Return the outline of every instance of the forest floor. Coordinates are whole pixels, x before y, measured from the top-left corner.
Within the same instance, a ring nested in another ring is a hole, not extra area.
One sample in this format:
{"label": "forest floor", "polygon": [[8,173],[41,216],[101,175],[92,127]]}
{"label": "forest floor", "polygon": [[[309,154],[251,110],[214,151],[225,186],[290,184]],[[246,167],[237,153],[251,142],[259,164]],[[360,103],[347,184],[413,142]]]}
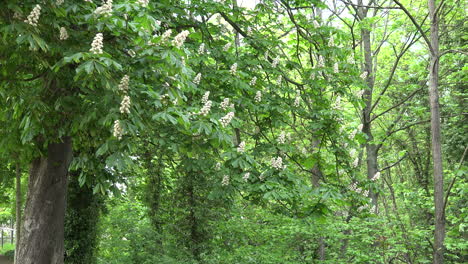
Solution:
{"label": "forest floor", "polygon": [[12,264],[14,263],[7,258],[8,257],[3,256],[0,255],[0,264]]}

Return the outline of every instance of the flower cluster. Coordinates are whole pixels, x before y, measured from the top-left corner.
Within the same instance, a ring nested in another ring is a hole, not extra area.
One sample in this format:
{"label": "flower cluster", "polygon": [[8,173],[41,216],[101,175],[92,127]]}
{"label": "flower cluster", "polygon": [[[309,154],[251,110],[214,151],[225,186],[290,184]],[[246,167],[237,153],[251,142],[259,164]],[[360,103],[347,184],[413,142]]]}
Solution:
{"label": "flower cluster", "polygon": [[174,37],[174,41],[173,39],[172,44],[178,48],[180,48],[184,43],[187,37],[190,33],[189,31],[185,30],[183,31]]}
{"label": "flower cluster", "polygon": [[169,29],[163,33],[161,37],[161,41],[165,41],[171,36],[172,32],[172,31],[173,30]]}
{"label": "flower cluster", "polygon": [[320,67],[325,67],[324,57],[321,55],[319,55],[318,60],[317,66]]}
{"label": "flower cluster", "polygon": [[274,158],[274,156],[271,160],[271,166],[275,169],[279,170],[287,168],[286,167],[286,165],[283,165],[283,161],[281,157]]}
{"label": "flower cluster", "polygon": [[258,78],[254,76],[251,80],[249,84],[250,86],[254,86],[256,83],[257,79]]}
{"label": "flower cluster", "polygon": [[359,91],[355,94],[360,98],[361,97],[362,97],[365,92],[365,90],[363,89]]}
{"label": "flower cluster", "polygon": [[234,112],[230,112],[227,114],[218,121],[220,121],[222,126],[225,127],[227,127],[230,123],[232,120],[234,116]]}
{"label": "flower cluster", "polygon": [[274,60],[273,58],[272,67],[275,68],[276,68],[278,64],[280,59],[278,55]]}
{"label": "flower cluster", "polygon": [[250,177],[250,172],[248,172],[244,174],[243,179],[246,183]]}
{"label": "flower cluster", "polygon": [[256,103],[257,101],[257,103],[261,102],[262,98],[262,94],[261,91],[257,91],[254,99]]}
{"label": "flower cluster", "polygon": [[225,45],[223,48],[223,52],[224,50],[225,52],[229,50],[232,44],[230,43],[228,43],[226,44]]}
{"label": "flower cluster", "polygon": [[277,142],[280,144],[284,144],[286,141],[286,133],[283,131],[282,131],[277,139]]}
{"label": "flower cluster", "polygon": [[366,71],[364,71],[360,76],[361,79],[366,79],[368,75],[368,72]]}
{"label": "flower cluster", "polygon": [[373,181],[375,181],[379,179],[380,177],[380,172],[378,172],[370,179]]}
{"label": "flower cluster", "polygon": [[200,55],[205,53],[205,45],[203,42],[199,47],[198,52]]}
{"label": "flower cluster", "polygon": [[64,0],[56,0],[56,5],[58,5],[58,6],[63,4],[64,2]]}
{"label": "flower cluster", "polygon": [[59,38],[60,40],[64,40],[68,39],[69,36],[67,31],[65,27],[61,27],[60,30],[60,34]]}
{"label": "flower cluster", "polygon": [[113,2],[113,0],[106,0],[103,5],[97,8],[96,9],[94,12],[95,14],[100,15],[107,16],[111,16],[112,12]]}
{"label": "flower cluster", "polygon": [[119,120],[115,120],[113,129],[113,133],[114,137],[118,138],[120,141],[123,135],[123,130],[120,124],[120,121]]}
{"label": "flower cluster", "polygon": [[200,85],[199,84],[201,80],[201,73],[198,73],[195,77],[193,81],[193,83],[195,83],[196,85]]}
{"label": "flower cluster", "polygon": [[137,0],[137,3],[141,5],[143,7],[147,7],[149,4],[149,0]]}
{"label": "flower cluster", "polygon": [[103,52],[103,34],[101,33],[97,33],[95,36],[91,45],[91,47],[90,51],[95,54],[102,54]]}
{"label": "flower cluster", "polygon": [[232,75],[236,75],[237,71],[237,65],[238,67],[237,63],[235,63],[231,66],[230,71],[230,72]]}
{"label": "flower cluster", "polygon": [[120,109],[120,113],[124,114],[125,113],[129,114],[130,112],[130,107],[131,103],[130,98],[128,95],[125,95],[122,100],[121,103]]}
{"label": "flower cluster", "polygon": [[242,153],[246,152],[245,151],[245,145],[246,145],[245,141],[242,141],[238,146],[237,148],[237,152]]}
{"label": "flower cluster", "polygon": [[354,161],[353,162],[352,166],[355,168],[358,167],[359,163],[359,157],[356,157]]}
{"label": "flower cluster", "polygon": [[330,46],[334,46],[335,42],[334,44],[334,39],[333,35],[331,35],[329,41],[328,45]]}
{"label": "flower cluster", "polygon": [[215,170],[218,171],[221,169],[221,163],[219,162],[217,162],[215,166]]}
{"label": "flower cluster", "polygon": [[339,73],[339,66],[337,62],[335,62],[333,67],[334,73]]}
{"label": "flower cluster", "polygon": [[129,80],[130,80],[128,75],[124,75],[121,80],[119,86],[118,84],[118,89],[123,92],[126,93],[128,92],[129,86]]}
{"label": "flower cluster", "polygon": [[24,20],[24,22],[29,24],[35,27],[37,26],[38,21],[40,17],[41,11],[41,7],[40,5],[36,5],[28,16],[26,20]]}
{"label": "flower cluster", "polygon": [[226,186],[229,185],[230,181],[230,179],[228,175],[224,175],[221,183],[222,186]]}
{"label": "flower cluster", "polygon": [[209,111],[210,112],[212,104],[212,101],[211,100],[207,100],[204,104],[204,105],[201,109],[199,113],[199,114],[204,116],[208,115]]}
{"label": "flower cluster", "polygon": [[230,105],[230,99],[228,98],[224,98],[223,103],[222,101],[220,105],[221,109],[226,110],[227,110],[227,109]]}
{"label": "flower cluster", "polygon": [[298,91],[295,97],[294,104],[293,102],[294,107],[299,107],[301,102],[301,99],[300,94]]}
{"label": "flower cluster", "polygon": [[282,75],[279,75],[276,81],[278,85],[281,85],[282,81]]}

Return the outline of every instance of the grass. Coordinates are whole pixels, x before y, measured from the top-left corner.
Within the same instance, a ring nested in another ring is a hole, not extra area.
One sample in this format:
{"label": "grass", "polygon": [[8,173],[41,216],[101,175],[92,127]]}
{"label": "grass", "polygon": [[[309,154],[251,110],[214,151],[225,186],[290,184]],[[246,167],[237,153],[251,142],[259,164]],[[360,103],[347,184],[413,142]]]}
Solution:
{"label": "grass", "polygon": [[3,248],[0,248],[0,255],[3,255],[13,260],[14,256],[15,244],[14,244],[6,243],[8,244],[4,244]]}

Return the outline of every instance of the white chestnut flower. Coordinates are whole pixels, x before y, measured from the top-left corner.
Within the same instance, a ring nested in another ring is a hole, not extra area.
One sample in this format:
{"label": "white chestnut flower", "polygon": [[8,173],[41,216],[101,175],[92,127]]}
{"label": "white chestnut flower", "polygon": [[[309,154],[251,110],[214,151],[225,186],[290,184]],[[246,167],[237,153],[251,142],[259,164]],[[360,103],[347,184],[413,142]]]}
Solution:
{"label": "white chestnut flower", "polygon": [[375,214],[377,213],[377,209],[375,205],[373,205],[370,210],[370,213]]}
{"label": "white chestnut flower", "polygon": [[64,2],[64,0],[56,0],[56,5],[58,5],[58,6],[63,4]]}
{"label": "white chestnut flower", "polygon": [[351,157],[354,157],[356,154],[357,153],[356,149],[351,149],[349,153]]}
{"label": "white chestnut flower", "polygon": [[382,173],[378,172],[370,179],[373,181],[375,181],[379,179],[381,174]]}
{"label": "white chestnut flower", "polygon": [[246,182],[248,182],[248,180],[250,177],[250,172],[246,172],[243,177],[243,180]]}
{"label": "white chestnut flower", "polygon": [[236,75],[237,71],[237,65],[238,67],[237,63],[235,63],[231,66],[230,71],[230,72],[232,75]]}
{"label": "white chestnut flower", "polygon": [[227,109],[230,105],[230,99],[228,98],[224,98],[223,102],[220,104],[221,109],[226,110],[227,110]]}
{"label": "white chestnut flower", "polygon": [[118,89],[123,92],[126,93],[128,92],[129,88],[129,77],[128,75],[124,75],[121,80],[119,86],[118,84]]}
{"label": "white chestnut flower", "polygon": [[200,55],[205,53],[205,43],[202,43],[199,47],[198,52]]}
{"label": "white chestnut flower", "polygon": [[279,75],[276,81],[278,85],[281,85],[282,81],[282,75]]}
{"label": "white chestnut flower", "polygon": [[243,141],[238,145],[237,150],[238,153],[243,153],[245,152],[245,148],[246,144],[245,141]]}
{"label": "white chestnut flower", "polygon": [[230,112],[227,114],[219,120],[221,124],[223,127],[227,127],[230,123],[232,120],[234,116],[234,112]]}
{"label": "white chestnut flower", "polygon": [[272,67],[275,68],[276,68],[278,64],[280,59],[278,55],[274,60],[273,58]]}
{"label": "white chestnut flower", "polygon": [[334,73],[339,73],[339,66],[337,62],[335,62],[333,67]]}
{"label": "white chestnut flower", "polygon": [[258,78],[254,76],[251,80],[249,84],[251,86],[255,86],[257,79]]}
{"label": "white chestnut flower", "polygon": [[359,91],[355,94],[360,98],[361,97],[362,97],[365,92],[365,90],[363,89]]}
{"label": "white chestnut flower", "polygon": [[149,4],[149,0],[137,0],[137,3],[141,5],[143,7],[147,7]]}
{"label": "white chestnut flower", "polygon": [[113,136],[119,139],[120,141],[122,138],[123,134],[123,130],[122,128],[119,120],[115,120],[114,123],[113,132]]}
{"label": "white chestnut flower", "polygon": [[319,55],[318,60],[317,66],[320,67],[325,67],[325,63],[324,58],[322,55]]}
{"label": "white chestnut flower", "polygon": [[61,40],[65,40],[69,38],[68,32],[67,31],[65,27],[61,27],[60,30],[60,34],[59,39]]}
{"label": "white chestnut flower", "polygon": [[130,112],[130,107],[131,103],[130,98],[129,96],[125,95],[122,100],[121,103],[120,109],[120,113],[124,114],[125,113],[129,114]]}
{"label": "white chestnut flower", "polygon": [[226,186],[229,185],[230,181],[230,177],[228,175],[224,175],[221,183],[222,186]]}
{"label": "white chestnut flower", "polygon": [[95,54],[102,54],[103,52],[103,34],[101,33],[97,33],[94,38],[92,44],[91,42],[91,47],[90,52],[94,53]]}
{"label": "white chestnut flower", "polygon": [[300,93],[298,92],[295,97],[294,104],[293,102],[294,107],[299,107],[301,102],[301,100]]}
{"label": "white chestnut flower", "polygon": [[41,11],[41,7],[40,5],[36,5],[28,16],[26,20],[24,20],[24,22],[29,24],[35,27],[37,26],[38,21],[40,17]]}
{"label": "white chestnut flower", "polygon": [[98,15],[102,15],[107,17],[112,15],[113,1],[114,0],[106,0],[108,1],[104,1],[103,5],[95,9],[94,13]]}
{"label": "white chestnut flower", "polygon": [[210,111],[212,106],[212,102],[211,100],[207,100],[204,104],[204,105],[201,109],[199,113],[199,114],[204,116],[208,115],[208,114]]}
{"label": "white chestnut flower", "polygon": [[194,84],[199,85],[200,81],[201,81],[201,77],[202,77],[201,73],[198,73],[195,77],[193,81],[193,83],[196,83]]}
{"label": "white chestnut flower", "polygon": [[202,98],[202,103],[205,104],[208,100],[209,99],[210,91],[209,91],[205,92],[205,93]]}
{"label": "white chestnut flower", "polygon": [[257,101],[257,103],[261,102],[262,98],[262,94],[261,91],[257,91],[254,99],[256,103]]}
{"label": "white chestnut flower", "polygon": [[356,158],[353,162],[352,166],[355,168],[358,167],[359,163],[359,157],[356,157]]}
{"label": "white chestnut flower", "polygon": [[183,31],[174,37],[174,41],[173,39],[172,44],[178,48],[182,48],[181,47],[184,43],[187,37],[190,33],[189,31],[185,30]]}
{"label": "white chestnut flower", "polygon": [[369,197],[369,190],[365,190],[363,193],[363,196],[368,197]]}
{"label": "white chestnut flower", "polygon": [[277,140],[277,142],[280,144],[284,144],[286,141],[286,134],[283,130],[278,137]]}
{"label": "white chestnut flower", "polygon": [[365,79],[367,78],[368,74],[367,70],[366,72],[365,70],[360,76],[360,78],[364,80]]}
{"label": "white chestnut flower", "polygon": [[224,52],[225,50],[225,52],[229,50],[232,45],[231,43],[228,43],[224,45],[223,50]]}
{"label": "white chestnut flower", "polygon": [[171,36],[172,32],[172,31],[173,30],[169,29],[163,33],[161,37],[161,41],[165,41]]}
{"label": "white chestnut flower", "polygon": [[221,163],[219,162],[217,162],[215,166],[215,170],[218,171],[221,169]]}
{"label": "white chestnut flower", "polygon": [[272,168],[279,170],[287,168],[286,167],[286,165],[283,165],[283,161],[281,157],[274,158],[274,156],[271,160],[271,164]]}
{"label": "white chestnut flower", "polygon": [[331,35],[328,43],[329,46],[334,46],[335,45],[334,41],[334,37],[335,36]]}

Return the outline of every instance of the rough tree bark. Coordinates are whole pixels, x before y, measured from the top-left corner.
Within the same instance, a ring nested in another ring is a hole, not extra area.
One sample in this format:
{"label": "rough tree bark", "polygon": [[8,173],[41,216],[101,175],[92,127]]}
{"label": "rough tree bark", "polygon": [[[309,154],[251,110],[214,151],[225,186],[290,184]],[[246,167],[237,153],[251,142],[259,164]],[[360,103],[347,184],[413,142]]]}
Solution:
{"label": "rough tree bark", "polygon": [[432,146],[433,165],[434,187],[435,222],[433,261],[434,264],[439,264],[443,263],[444,257],[445,220],[444,207],[444,195],[443,184],[444,180],[443,173],[441,147],[440,117],[438,89],[439,69],[439,24],[435,0],[428,0],[430,23],[430,40],[431,54],[429,69],[429,90],[430,100],[431,122]]}
{"label": "rough tree bark", "polygon": [[[15,224],[16,230],[16,245],[15,247],[17,253],[19,249],[19,239],[21,236],[21,209],[22,205],[21,182],[21,170],[19,160],[16,164],[16,226]],[[15,264],[18,264],[18,254],[15,254],[14,261]]]}
{"label": "rough tree bark", "polygon": [[66,205],[67,181],[67,176],[68,168],[72,158],[72,145],[71,138],[65,137],[61,143],[50,143],[47,148],[47,155],[36,159],[32,163],[30,174],[28,189],[28,196],[24,213],[24,220],[22,229],[18,254],[18,262],[22,264],[63,264],[64,260],[64,220]]}

